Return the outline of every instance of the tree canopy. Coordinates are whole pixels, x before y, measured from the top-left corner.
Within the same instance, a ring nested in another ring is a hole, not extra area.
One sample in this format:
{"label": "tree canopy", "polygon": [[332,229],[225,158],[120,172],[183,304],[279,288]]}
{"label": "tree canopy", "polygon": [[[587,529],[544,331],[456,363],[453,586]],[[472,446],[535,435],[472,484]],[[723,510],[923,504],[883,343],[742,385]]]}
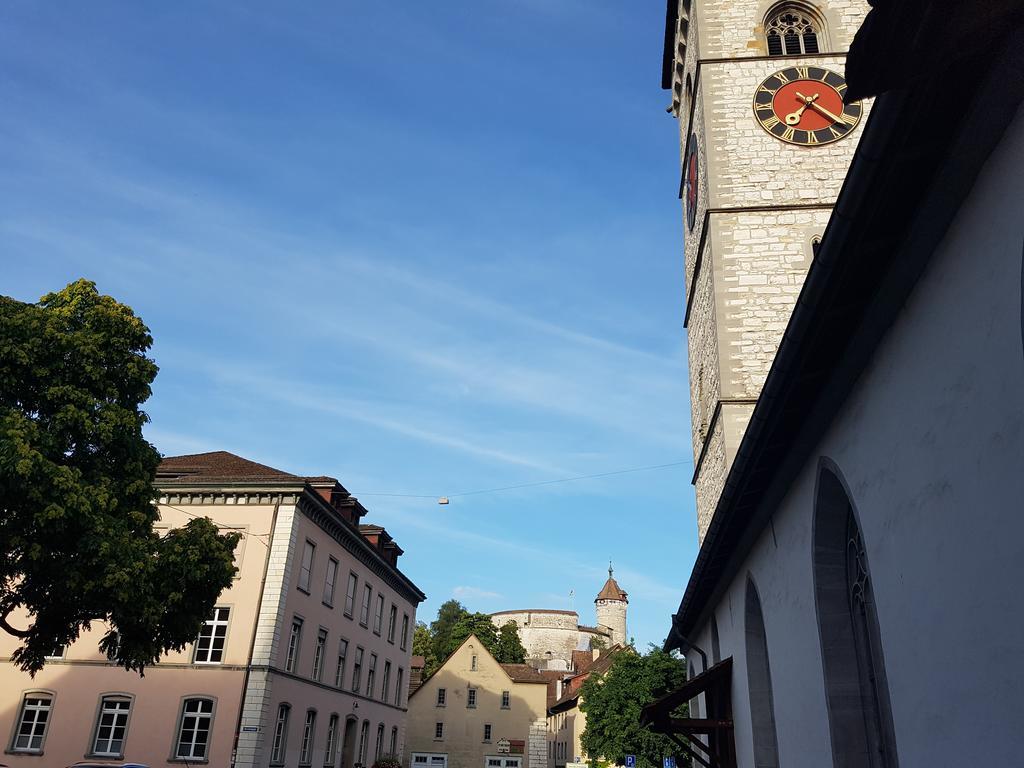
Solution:
{"label": "tree canopy", "polygon": [[221,535],[209,519],[196,519],[160,538],[152,527],[158,516],[153,483],[160,456],[141,434],[148,417],[139,407],[149,397],[158,366],[146,354],[153,342],[148,329],[129,307],[99,293],[92,282],[80,280],[31,304],[0,296],[0,629],[22,640],[11,660],[34,675],[55,650],[69,644],[98,620],[108,627],[99,646],[112,662],[140,672],[169,650],[179,650],[193,642],[222,590],[232,582],[237,534]]}
{"label": "tree canopy", "polygon": [[525,649],[521,641],[517,623],[510,621],[502,626],[498,633],[497,649],[495,655],[498,661],[502,663],[523,663],[525,659]]}
{"label": "tree canopy", "polygon": [[[590,675],[580,688],[580,709],[587,715],[586,726],[581,739],[582,750],[596,763],[597,756],[611,763],[623,764],[625,755],[636,755],[637,768],[661,768],[663,757],[676,755],[679,751],[667,737],[640,726],[640,714],[643,706],[685,683],[686,673],[683,662],[653,646],[646,655],[640,655],[630,648],[616,653],[608,670],[603,675]],[[680,758],[679,765],[687,763]]]}
{"label": "tree canopy", "polygon": [[499,663],[523,663],[526,654],[515,622],[508,622],[499,631],[488,614],[480,613],[471,613],[458,601],[453,599],[447,601],[440,606],[437,617],[428,627],[422,623],[417,626],[413,641],[413,653],[425,656],[425,674],[429,675],[441,664],[471,635],[475,635]]}

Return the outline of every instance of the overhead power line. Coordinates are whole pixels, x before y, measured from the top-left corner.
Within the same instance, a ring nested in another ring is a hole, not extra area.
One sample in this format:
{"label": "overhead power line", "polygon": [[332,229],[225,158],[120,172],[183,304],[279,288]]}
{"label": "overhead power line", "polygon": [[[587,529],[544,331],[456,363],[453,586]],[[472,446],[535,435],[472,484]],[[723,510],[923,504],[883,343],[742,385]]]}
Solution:
{"label": "overhead power line", "polygon": [[693,465],[692,459],[666,463],[570,477],[490,488],[466,491],[444,495],[440,494],[419,494],[379,492],[354,494],[361,497],[373,496],[382,497],[445,499],[502,492],[512,490],[551,485],[646,471],[650,471],[679,466]]}

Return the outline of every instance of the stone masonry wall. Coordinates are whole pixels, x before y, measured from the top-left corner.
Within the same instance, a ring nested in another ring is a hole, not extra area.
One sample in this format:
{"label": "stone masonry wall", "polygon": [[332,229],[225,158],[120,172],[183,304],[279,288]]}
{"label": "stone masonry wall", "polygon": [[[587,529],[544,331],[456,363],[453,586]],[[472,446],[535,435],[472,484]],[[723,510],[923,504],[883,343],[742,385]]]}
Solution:
{"label": "stone masonry wall", "polygon": [[[693,7],[703,22],[700,42],[707,58],[735,58],[767,55],[763,26],[764,18],[772,7],[780,3],[774,0],[693,0]],[[821,51],[846,51],[869,8],[865,0],[831,0],[827,2],[808,2],[826,24],[826,38],[821,44]]]}
{"label": "stone masonry wall", "polygon": [[[280,640],[280,633],[285,624],[283,613],[285,605],[284,596],[288,591],[290,580],[289,552],[294,548],[297,528],[295,507],[281,505],[278,510],[272,538],[262,602],[259,609],[251,664],[256,667],[269,667],[275,657]],[[264,670],[252,670],[244,694],[235,762],[236,768],[251,768],[265,764],[263,753],[266,740],[271,735],[264,731],[272,721],[270,711],[271,676]],[[246,727],[258,729],[246,732]]]}
{"label": "stone masonry wall", "polygon": [[531,723],[529,731],[527,751],[528,753],[527,768],[546,768],[547,764],[547,726],[546,719],[542,718]]}
{"label": "stone masonry wall", "polygon": [[[822,235],[869,113],[868,103],[859,126],[842,141],[812,148],[789,145],[764,132],[753,115],[752,102],[756,88],[770,74],[791,65],[818,65],[841,73],[845,67],[845,53],[868,8],[865,0],[838,0],[810,5],[825,25],[820,56],[767,57],[762,20],[775,4],[767,0],[692,0],[683,66],[673,77],[682,84],[689,78],[695,87],[692,127],[684,95],[679,112],[681,156],[684,163],[690,128],[697,136],[701,186],[693,231],[686,227],[685,200],[683,207],[686,293],[690,308],[687,322],[694,457],[704,456],[694,480],[698,506],[698,528],[703,538],[756,399],[759,395],[812,259],[811,238]],[[710,423],[717,408],[722,409],[714,426]]]}

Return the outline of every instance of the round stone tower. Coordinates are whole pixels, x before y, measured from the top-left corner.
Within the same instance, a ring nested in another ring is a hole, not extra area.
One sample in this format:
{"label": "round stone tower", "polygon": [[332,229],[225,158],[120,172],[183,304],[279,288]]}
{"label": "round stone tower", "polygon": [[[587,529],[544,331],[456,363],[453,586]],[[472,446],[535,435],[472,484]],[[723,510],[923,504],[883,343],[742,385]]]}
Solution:
{"label": "round stone tower", "polygon": [[608,579],[595,600],[598,627],[610,630],[612,644],[624,645],[628,642],[626,617],[628,601],[627,593],[621,589],[613,577],[613,569],[609,562]]}

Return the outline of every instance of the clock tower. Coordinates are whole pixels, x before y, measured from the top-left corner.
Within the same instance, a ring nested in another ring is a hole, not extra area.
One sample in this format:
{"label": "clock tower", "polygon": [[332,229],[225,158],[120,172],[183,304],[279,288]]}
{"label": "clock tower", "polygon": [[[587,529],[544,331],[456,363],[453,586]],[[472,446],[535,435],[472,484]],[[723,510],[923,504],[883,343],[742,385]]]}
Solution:
{"label": "clock tower", "polygon": [[694,470],[699,536],[703,540],[737,450],[840,189],[861,132],[867,104],[843,104],[846,50],[869,8],[866,0],[828,0],[824,2],[763,2],[759,0],[668,0],[662,85],[672,93],[671,113],[678,119],[682,162],[680,192],[683,203],[685,287]]}

